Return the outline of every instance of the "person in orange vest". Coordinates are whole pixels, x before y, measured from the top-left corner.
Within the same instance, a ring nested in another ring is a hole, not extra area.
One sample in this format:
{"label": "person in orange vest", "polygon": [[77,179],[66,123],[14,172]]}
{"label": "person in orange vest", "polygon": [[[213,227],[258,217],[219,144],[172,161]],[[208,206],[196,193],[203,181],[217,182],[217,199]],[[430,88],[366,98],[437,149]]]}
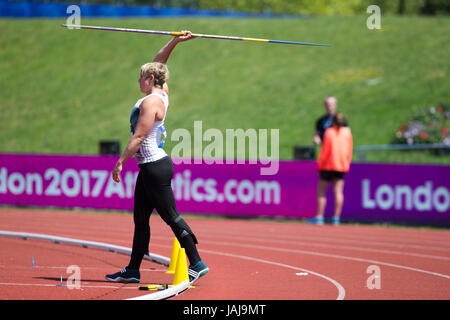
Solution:
{"label": "person in orange vest", "polygon": [[336,225],[340,225],[340,218],[344,200],[343,192],[345,175],[349,171],[352,157],[353,143],[353,138],[350,128],[345,124],[347,123],[342,113],[338,112],[333,119],[332,126],[326,129],[318,159],[319,180],[317,190],[317,200],[318,207],[316,217],[308,220],[309,223],[322,225],[324,222],[324,213],[327,201],[325,195],[327,190],[331,183],[333,184],[333,189],[335,204],[334,211],[334,215],[332,219],[332,224]]}

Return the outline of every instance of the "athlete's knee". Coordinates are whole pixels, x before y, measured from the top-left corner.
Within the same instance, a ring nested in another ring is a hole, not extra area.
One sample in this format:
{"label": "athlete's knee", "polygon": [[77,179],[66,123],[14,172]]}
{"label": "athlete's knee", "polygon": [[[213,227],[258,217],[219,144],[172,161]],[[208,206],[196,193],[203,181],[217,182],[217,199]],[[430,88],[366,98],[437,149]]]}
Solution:
{"label": "athlete's knee", "polygon": [[181,216],[178,216],[178,217],[170,221],[169,225],[173,231],[176,236],[179,240],[181,244],[183,238],[187,236],[191,236],[195,244],[199,243],[198,242],[195,235],[194,234],[188,225]]}

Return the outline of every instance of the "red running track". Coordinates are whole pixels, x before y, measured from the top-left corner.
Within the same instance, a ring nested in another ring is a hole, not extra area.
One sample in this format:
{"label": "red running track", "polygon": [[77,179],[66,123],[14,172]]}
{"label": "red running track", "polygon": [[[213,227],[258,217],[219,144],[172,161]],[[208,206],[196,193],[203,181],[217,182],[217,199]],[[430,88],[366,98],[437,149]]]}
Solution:
{"label": "red running track", "polygon": [[[199,252],[211,269],[210,273],[196,282],[195,287],[172,299],[180,300],[276,300],[393,299],[406,300],[417,299],[450,300],[450,230],[350,225],[332,226],[314,226],[296,222],[286,222],[205,218],[187,215],[186,219],[199,239]],[[104,274],[118,271],[128,263],[129,256],[104,251],[31,239],[26,241],[14,238],[0,237],[0,271],[3,276],[0,282],[0,299],[102,299],[124,299],[150,293],[138,290],[136,284],[117,284],[105,281]],[[35,233],[100,242],[127,247],[132,245],[133,227],[132,216],[127,214],[42,210],[4,209],[0,210],[0,230]],[[151,217],[151,232],[150,252],[170,258],[173,235],[170,229],[156,214]],[[166,267],[144,260],[141,272],[141,283],[171,283],[173,277],[165,274]],[[81,288],[70,290],[68,286],[59,287],[61,274],[65,283],[71,274],[66,272],[69,265],[78,265],[81,271]],[[374,279],[374,274],[371,268],[379,269],[379,279]],[[378,284],[379,288],[369,289],[368,284]],[[37,267],[31,267],[33,256]]]}

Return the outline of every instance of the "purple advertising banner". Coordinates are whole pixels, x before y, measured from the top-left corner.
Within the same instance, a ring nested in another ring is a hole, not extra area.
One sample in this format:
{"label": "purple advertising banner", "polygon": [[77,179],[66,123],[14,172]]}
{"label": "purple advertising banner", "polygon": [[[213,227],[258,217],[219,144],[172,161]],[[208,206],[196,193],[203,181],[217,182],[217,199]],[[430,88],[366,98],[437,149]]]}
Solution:
{"label": "purple advertising banner", "polygon": [[[345,180],[343,218],[358,221],[397,222],[410,223],[421,223],[446,226],[450,226],[450,166],[434,165],[379,164],[352,164],[350,172]],[[329,196],[330,202],[332,197]]]}
{"label": "purple advertising banner", "polygon": [[[218,214],[230,216],[269,217],[278,217],[299,219],[313,217],[316,212],[317,167],[315,161],[280,161],[275,175],[262,175],[264,164],[197,164],[181,163],[174,158],[175,170],[172,183],[178,211],[188,213]],[[119,157],[111,156],[0,154],[0,205],[5,205],[124,210],[132,210],[134,187],[139,168],[133,159],[124,165],[120,183],[115,183],[111,178],[111,171]],[[342,221],[420,223],[450,226],[450,166],[367,164],[354,163],[346,177],[344,191],[345,200],[342,216]],[[333,208],[332,190],[328,192],[327,218],[332,214]]]}

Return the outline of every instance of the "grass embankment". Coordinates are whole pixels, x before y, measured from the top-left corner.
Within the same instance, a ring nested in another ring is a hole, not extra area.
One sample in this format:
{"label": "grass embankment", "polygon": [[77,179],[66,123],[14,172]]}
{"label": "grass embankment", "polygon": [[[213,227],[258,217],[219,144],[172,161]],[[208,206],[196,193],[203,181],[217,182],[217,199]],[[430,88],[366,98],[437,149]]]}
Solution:
{"label": "grass embankment", "polygon": [[[199,39],[180,44],[169,60],[171,100],[171,106],[166,124],[169,134],[166,149],[169,153],[176,142],[170,141],[170,134],[175,128],[185,128],[193,132],[193,121],[203,120],[203,129],[218,128],[224,133],[227,128],[280,129],[280,158],[291,159],[293,145],[310,145],[315,121],[324,111],[322,100],[329,93],[339,98],[339,108],[347,116],[353,131],[355,145],[388,144],[401,123],[408,120],[414,109],[450,101],[449,18],[403,17],[383,17],[381,31],[366,29],[366,16],[353,17],[322,17],[302,20],[256,19],[126,19],[118,20],[82,19],[82,24],[165,30],[189,29],[193,32],[333,44],[331,48],[297,46]],[[58,26],[64,19],[49,20],[0,20],[0,152],[17,152],[83,154],[98,154],[98,140],[119,139],[123,150],[129,138],[129,113],[135,101],[141,97],[138,87],[139,66],[151,59],[169,38],[163,36],[81,30],[68,30]]]}

